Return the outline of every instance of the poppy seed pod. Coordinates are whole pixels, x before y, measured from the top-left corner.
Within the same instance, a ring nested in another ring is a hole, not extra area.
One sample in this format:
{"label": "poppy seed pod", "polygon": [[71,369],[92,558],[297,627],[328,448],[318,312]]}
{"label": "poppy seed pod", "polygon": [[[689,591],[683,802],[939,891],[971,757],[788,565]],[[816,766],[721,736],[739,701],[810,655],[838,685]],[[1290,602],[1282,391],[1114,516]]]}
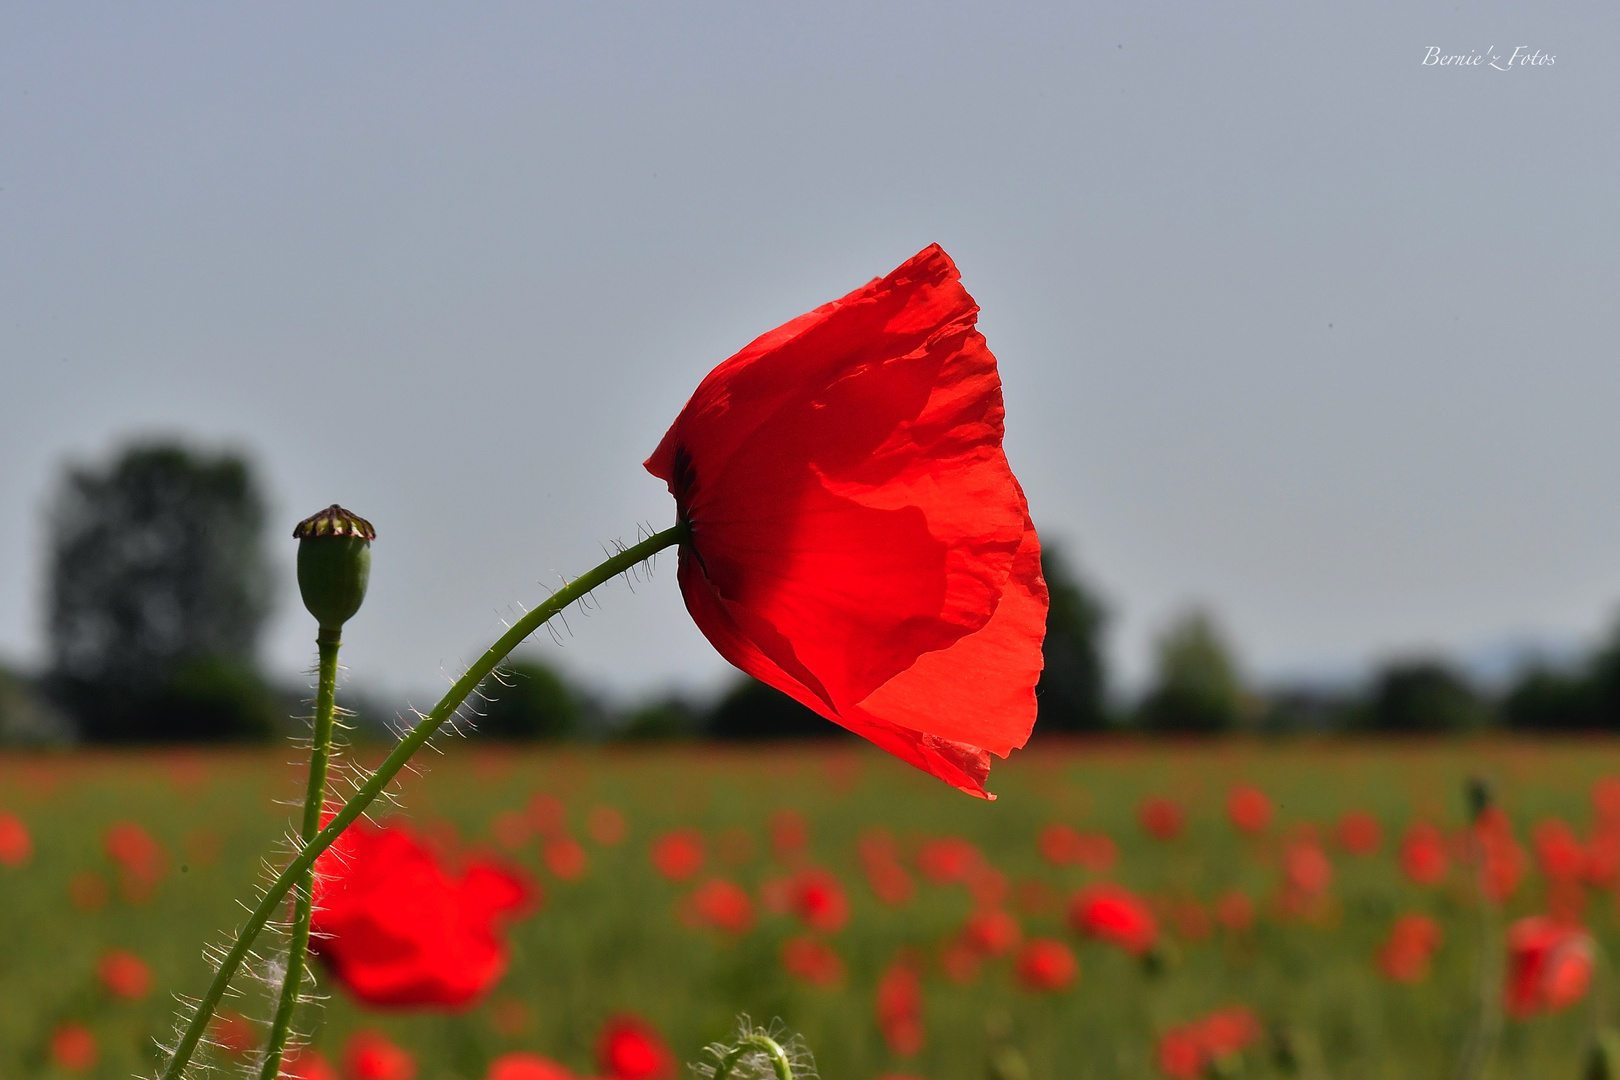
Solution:
{"label": "poppy seed pod", "polygon": [[297,562],[297,576],[303,602],[323,630],[336,631],[358,611],[365,597],[371,561],[370,545],[376,534],[371,523],[334,504],[297,524],[293,536],[300,541]]}

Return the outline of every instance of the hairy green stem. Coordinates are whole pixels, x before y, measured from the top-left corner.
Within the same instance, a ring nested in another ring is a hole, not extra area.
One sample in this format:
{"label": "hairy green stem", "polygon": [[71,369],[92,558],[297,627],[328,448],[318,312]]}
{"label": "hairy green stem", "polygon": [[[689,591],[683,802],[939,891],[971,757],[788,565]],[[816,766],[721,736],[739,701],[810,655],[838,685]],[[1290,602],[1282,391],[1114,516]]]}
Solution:
{"label": "hairy green stem", "polygon": [[784,1048],[767,1034],[757,1031],[742,1036],[736,1045],[723,1055],[716,1066],[712,1080],[727,1080],[741,1058],[751,1052],[762,1052],[772,1065],[776,1080],[794,1080],[789,1058]]}
{"label": "hairy green stem", "polygon": [[595,588],[687,537],[686,525],[680,523],[618,553],[563,587],[519,620],[488,649],[409,732],[325,827],[319,830],[270,885],[227,951],[162,1075],[162,1080],[180,1080],[224,992],[255,940],[291,887],[313,868],[315,861],[371,804],[406,763],[453,714],[485,677],[522,641],[558,613]]}
{"label": "hairy green stem", "polygon": [[[337,661],[341,640],[341,629],[322,626],[316,635],[319,658],[317,693],[308,781],[300,834],[301,845],[307,847],[319,830],[321,813],[324,808],[334,720]],[[298,878],[295,905],[286,970],[261,1069],[261,1080],[273,1080],[277,1078],[305,970],[313,907],[313,869],[313,865]]]}

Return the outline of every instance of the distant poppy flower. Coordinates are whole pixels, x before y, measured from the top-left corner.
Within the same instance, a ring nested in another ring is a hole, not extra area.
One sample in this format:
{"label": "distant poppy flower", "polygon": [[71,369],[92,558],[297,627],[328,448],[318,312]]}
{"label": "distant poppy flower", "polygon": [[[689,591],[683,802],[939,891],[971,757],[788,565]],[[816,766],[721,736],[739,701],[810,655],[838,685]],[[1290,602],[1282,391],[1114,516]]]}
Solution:
{"label": "distant poppy flower", "polygon": [[141,1000],[151,991],[152,975],[149,966],[131,951],[120,949],[111,949],[103,954],[97,966],[97,977],[102,984],[113,996],[129,1000]]}
{"label": "distant poppy flower", "polygon": [[587,868],[588,860],[585,850],[576,840],[568,836],[557,836],[546,841],[543,847],[543,855],[546,866],[552,875],[563,881],[574,881],[583,877]]}
{"label": "distant poppy flower", "polygon": [[1402,839],[1400,851],[1400,865],[1403,872],[1413,883],[1421,885],[1435,885],[1445,877],[1449,863],[1443,836],[1438,828],[1428,822],[1418,822],[1410,826]]}
{"label": "distant poppy flower", "polygon": [[32,841],[28,830],[22,820],[13,814],[0,812],[0,866],[19,867],[28,862],[32,853]]}
{"label": "distant poppy flower", "polygon": [[347,1041],[343,1057],[346,1080],[413,1080],[418,1069],[412,1055],[380,1033],[368,1028],[354,1033]]}
{"label": "distant poppy flower", "polygon": [[680,548],[678,577],[688,610],[704,635],[734,665],[909,763],[965,791],[982,796],[992,754],[1003,757],[1025,743],[1034,720],[1047,602],[1035,530],[1002,448],[1003,408],[995,360],[975,326],[977,310],[948,255],[935,244],[890,274],[758,338],[706,376],[645,466],[667,483],[691,537]]}
{"label": "distant poppy flower", "polygon": [[576,1080],[575,1076],[566,1066],[537,1054],[522,1052],[512,1052],[497,1058],[490,1064],[486,1080]]}
{"label": "distant poppy flower", "polygon": [[221,1010],[216,1012],[209,1027],[209,1037],[213,1044],[228,1056],[241,1060],[246,1059],[255,1047],[256,1034],[252,1023],[240,1013],[233,1011]]}
{"label": "distant poppy flower", "polygon": [[1411,983],[1420,982],[1427,976],[1433,954],[1438,948],[1442,939],[1441,929],[1433,919],[1421,914],[1404,914],[1395,921],[1389,939],[1378,953],[1378,967],[1392,981]]}
{"label": "distant poppy flower", "polygon": [[67,1071],[82,1072],[93,1068],[99,1056],[99,1047],[93,1034],[84,1024],[76,1022],[67,1022],[56,1026],[50,1037],[50,1052],[53,1062],[59,1067]]}
{"label": "distant poppy flower", "polygon": [[1211,1063],[1240,1053],[1259,1039],[1262,1033],[1259,1022],[1252,1012],[1243,1006],[1231,1006],[1213,1012],[1200,1020],[1173,1028],[1161,1037],[1158,1050],[1158,1062],[1161,1072],[1175,1080],[1197,1080],[1204,1075]]}
{"label": "distant poppy flower", "polygon": [[372,1006],[430,1006],[454,1009],[469,1005],[494,986],[506,970],[510,950],[499,931],[504,920],[527,911],[538,902],[538,890],[520,871],[484,861],[471,861],[459,877],[446,869],[437,856],[404,824],[393,822],[378,826],[360,822],[352,827],[318,860],[311,948],[325,960],[338,980],[358,999]]}
{"label": "distant poppy flower", "polygon": [[1504,992],[1504,1006],[1509,1016],[1522,1019],[1537,1013],[1556,1011],[1572,1004],[1584,996],[1592,975],[1594,964],[1593,942],[1582,928],[1559,923],[1542,916],[1530,916],[1517,920],[1508,930],[1508,967]]}
{"label": "distant poppy flower", "polygon": [[872,828],[863,832],[858,842],[858,852],[870,889],[880,901],[891,906],[900,906],[910,901],[916,889],[910,873],[899,863],[898,849],[892,834],[881,828]]}
{"label": "distant poppy flower", "polygon": [[748,892],[734,882],[723,878],[716,878],[710,880],[695,890],[688,899],[687,909],[691,920],[699,925],[711,927],[732,935],[742,935],[752,928],[755,918],[754,903]]}
{"label": "distant poppy flower", "polygon": [[875,998],[875,1014],[878,1025],[892,1053],[902,1056],[911,1056],[921,1051],[926,1041],[926,1029],[924,1024],[922,986],[916,964],[903,955],[890,964],[878,981]]}
{"label": "distant poppy flower", "polygon": [[1242,932],[1248,930],[1254,922],[1254,903],[1248,895],[1240,891],[1234,890],[1225,894],[1217,901],[1215,909],[1217,918],[1225,928],[1234,932]]}
{"label": "distant poppy flower", "polygon": [[1118,849],[1114,840],[1104,832],[1078,833],[1073,853],[1073,861],[1094,873],[1106,873],[1114,866],[1118,857]]}
{"label": "distant poppy flower", "polygon": [[705,842],[702,833],[695,829],[684,828],[670,831],[657,838],[653,843],[650,853],[655,869],[668,880],[677,882],[689,879],[700,871],[705,861]]}
{"label": "distant poppy flower", "polygon": [[1590,837],[1586,846],[1582,877],[1587,883],[1600,888],[1613,888],[1620,880],[1620,832],[1606,825]]}
{"label": "distant poppy flower", "polygon": [[133,903],[142,903],[151,899],[153,892],[165,873],[167,860],[163,849],[144,828],[134,822],[122,821],[109,826],[104,835],[104,852],[118,867],[121,892],[125,899]]}
{"label": "distant poppy flower", "polygon": [[1253,834],[1263,832],[1268,826],[1273,815],[1273,805],[1268,796],[1258,788],[1251,785],[1239,785],[1230,791],[1227,802],[1227,813],[1233,825],[1243,832]]}
{"label": "distant poppy flower", "polygon": [[551,836],[561,832],[567,828],[567,809],[562,800],[555,795],[545,792],[540,792],[531,797],[527,806],[527,811],[532,828],[542,836]]}
{"label": "distant poppy flower", "polygon": [[1026,943],[1018,954],[1015,969],[1020,983],[1028,989],[1040,992],[1056,992],[1067,988],[1073,983],[1079,972],[1078,960],[1066,944],[1050,938],[1035,938]]}
{"label": "distant poppy flower", "polygon": [[977,847],[965,838],[954,836],[948,836],[926,841],[918,851],[917,861],[918,871],[930,882],[937,885],[967,882],[984,863],[984,857]]}
{"label": "distant poppy flower", "polygon": [[1620,777],[1610,776],[1603,777],[1594,782],[1590,795],[1594,811],[1601,822],[1613,824],[1620,823]]}
{"label": "distant poppy flower", "polygon": [[813,985],[820,987],[832,987],[842,982],[845,974],[844,964],[840,956],[830,945],[808,936],[797,936],[789,939],[783,943],[781,954],[784,969],[792,976]]}
{"label": "distant poppy flower", "polygon": [[645,1021],[636,1016],[622,1014],[609,1018],[599,1036],[597,1043],[598,1068],[604,1076],[616,1080],[672,1080],[677,1070],[676,1058],[657,1031]]}
{"label": "distant poppy flower", "polygon": [[1160,1071],[1172,1080],[1199,1080],[1203,1073],[1207,1060],[1207,1055],[1195,1029],[1187,1027],[1177,1027],[1165,1032],[1160,1039],[1157,1052],[1157,1060]]}
{"label": "distant poppy flower", "polygon": [[1283,866],[1288,888],[1305,898],[1316,898],[1325,893],[1331,885],[1333,874],[1333,867],[1324,851],[1314,841],[1298,840],[1288,844],[1283,851]]}
{"label": "distant poppy flower", "polygon": [[1072,827],[1063,823],[1053,823],[1044,827],[1038,836],[1037,845],[1042,857],[1049,863],[1055,866],[1067,865],[1075,861],[1075,856],[1079,842],[1079,833]]}
{"label": "distant poppy flower", "polygon": [[960,936],[964,943],[982,956],[995,957],[1004,955],[1018,947],[1022,934],[1018,920],[1005,910],[998,908],[988,908],[972,913],[964,924]]}
{"label": "distant poppy flower", "polygon": [[769,819],[770,840],[773,853],[778,860],[790,864],[797,861],[809,844],[809,825],[803,814],[796,810],[785,809],[774,812]]}
{"label": "distant poppy flower", "polygon": [[1144,955],[1157,939],[1157,924],[1151,912],[1143,901],[1122,887],[1112,883],[1100,883],[1081,890],[1071,901],[1068,915],[1071,927],[1081,934],[1116,945],[1133,955]]}
{"label": "distant poppy flower", "polygon": [[508,810],[497,814],[491,821],[491,834],[500,846],[509,850],[516,850],[528,843],[532,834],[532,825],[528,815],[518,810]]}
{"label": "distant poppy flower", "polygon": [[339,1073],[321,1053],[309,1047],[294,1047],[287,1050],[283,1058],[279,1080],[342,1080]]}
{"label": "distant poppy flower", "polygon": [[1179,836],[1184,826],[1184,813],[1179,804],[1162,797],[1151,797],[1144,800],[1139,806],[1138,813],[1139,820],[1144,830],[1155,839],[1169,841]]}
{"label": "distant poppy flower", "polygon": [[1382,843],[1382,829],[1377,818],[1364,811],[1350,811],[1343,815],[1338,822],[1336,833],[1339,844],[1349,854],[1363,856],[1375,853]]}
{"label": "distant poppy flower", "polygon": [[1581,878],[1586,862],[1586,852],[1570,826],[1560,819],[1550,818],[1538,823],[1532,831],[1532,844],[1539,865],[1543,874],[1557,881],[1573,881]]}
{"label": "distant poppy flower", "polygon": [[1487,896],[1498,902],[1504,902],[1513,895],[1524,875],[1527,859],[1523,849],[1514,837],[1512,824],[1500,807],[1488,807],[1479,815],[1471,830],[1480,860],[1480,886]]}
{"label": "distant poppy flower", "polygon": [[817,867],[798,872],[793,879],[792,909],[807,928],[823,933],[835,933],[843,927],[849,918],[850,911],[847,896],[841,882],[829,871]]}

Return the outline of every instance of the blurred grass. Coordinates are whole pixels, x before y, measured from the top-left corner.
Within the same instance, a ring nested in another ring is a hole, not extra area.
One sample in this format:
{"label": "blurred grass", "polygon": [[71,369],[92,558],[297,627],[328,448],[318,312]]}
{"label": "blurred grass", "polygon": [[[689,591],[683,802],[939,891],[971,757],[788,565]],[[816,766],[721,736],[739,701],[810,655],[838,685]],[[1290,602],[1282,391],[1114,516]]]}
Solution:
{"label": "blurred grass", "polygon": [[[492,1057],[515,1048],[545,1053],[591,1076],[595,1035],[608,1014],[629,1010],[652,1020],[684,1061],[729,1029],[737,1012],[783,1019],[806,1037],[827,1080],[868,1080],[894,1072],[940,1080],[982,1080],[997,1035],[1023,1053],[1032,1079],[1156,1077],[1155,1040],[1166,1028],[1235,1001],[1319,1051],[1333,1080],[1448,1076],[1469,1020],[1476,958],[1474,919],[1459,873],[1434,890],[1407,884],[1393,860],[1399,833],[1414,817],[1460,827],[1464,778],[1478,773],[1492,781],[1523,842],[1534,821],[1559,815],[1585,833],[1590,783],[1620,769],[1620,742],[1051,743],[995,767],[993,805],[968,798],[862,745],[511,750],[452,744],[404,787],[404,806],[419,827],[455,830],[464,845],[496,849],[491,821],[544,791],[561,797],[590,861],[582,880],[564,883],[546,874],[537,841],[502,855],[526,867],[547,892],[543,910],[511,928],[512,968],[488,998],[461,1015],[367,1012],[336,990],[316,1022],[316,1044],[336,1060],[346,1037],[361,1026],[382,1030],[417,1057],[420,1077],[480,1079]],[[198,994],[209,976],[199,950],[234,925],[263,859],[286,828],[302,772],[282,753],[0,755],[0,806],[26,821],[36,850],[26,867],[0,869],[0,1077],[57,1077],[46,1050],[50,1030],[66,1019],[88,1023],[102,1045],[94,1077],[125,1077],[152,1069],[151,1036],[166,1032],[173,1012],[166,990]],[[755,929],[735,942],[681,924],[676,907],[693,885],[664,882],[648,863],[648,842],[669,827],[696,826],[710,839],[706,872],[727,874],[751,890],[787,871],[772,857],[767,820],[778,809],[800,810],[810,822],[809,861],[833,869],[849,889],[853,918],[832,940],[849,969],[842,989],[810,988],[783,973],[777,952],[799,924],[763,910]],[[1007,959],[990,962],[970,986],[948,982],[932,960],[974,905],[964,889],[919,883],[915,900],[899,909],[880,904],[867,888],[855,848],[861,832],[877,824],[892,831],[909,854],[925,839],[954,833],[971,839],[1011,881],[1025,933],[1068,940],[1081,960],[1081,980],[1066,993],[1042,996],[1018,988]],[[1042,861],[1035,840],[1055,820],[1112,835],[1121,851],[1111,877],[1154,897],[1212,902],[1231,887],[1248,892],[1261,914],[1252,933],[1176,942],[1177,962],[1156,976],[1112,948],[1074,938],[1059,906],[1019,910],[1018,885],[1037,881],[1064,899],[1093,875]],[[1277,834],[1303,822],[1330,826],[1346,809],[1369,809],[1386,829],[1379,855],[1350,859],[1328,843],[1336,871],[1329,906],[1308,922],[1275,916]],[[1493,1077],[1576,1077],[1592,1014],[1586,1002],[1561,1014],[1506,1026]],[[873,989],[900,948],[918,948],[931,959],[924,981],[928,1043],[914,1059],[891,1056],[873,1017]],[[1447,935],[1428,981],[1398,986],[1379,977],[1372,958],[1398,912],[1430,913]],[[168,852],[168,872],[147,902],[123,898],[101,840],[109,824],[125,820],[141,823]],[[130,948],[151,965],[158,990],[138,1004],[111,1000],[95,981],[96,960],[107,947]],[[1270,840],[1239,836],[1224,817],[1225,793],[1234,782],[1255,782],[1278,804]],[[1136,822],[1137,804],[1152,793],[1184,802],[1189,825],[1176,842],[1150,841]],[[595,806],[618,808],[630,825],[625,842],[609,847],[588,840],[584,819]],[[1614,896],[1593,894],[1587,919],[1607,952],[1619,945]],[[725,829],[746,833],[753,854],[736,866],[719,863],[715,841]],[[1508,907],[1508,917],[1540,909],[1543,883],[1531,872]],[[69,898],[92,874],[107,885],[108,902],[86,912]],[[1244,1076],[1294,1076],[1265,1053],[1250,1053]],[[270,1013],[260,990],[232,1006],[254,1018]]]}

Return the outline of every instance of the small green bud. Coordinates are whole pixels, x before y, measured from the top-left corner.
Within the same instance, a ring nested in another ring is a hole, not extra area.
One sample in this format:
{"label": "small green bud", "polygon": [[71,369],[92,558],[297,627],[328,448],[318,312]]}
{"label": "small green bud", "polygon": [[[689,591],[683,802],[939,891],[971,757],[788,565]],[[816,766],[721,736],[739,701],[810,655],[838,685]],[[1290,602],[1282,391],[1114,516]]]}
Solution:
{"label": "small green bud", "polygon": [[367,588],[371,560],[370,545],[376,533],[371,523],[334,504],[297,524],[293,536],[299,540],[297,575],[303,602],[324,631],[337,631],[361,607]]}

